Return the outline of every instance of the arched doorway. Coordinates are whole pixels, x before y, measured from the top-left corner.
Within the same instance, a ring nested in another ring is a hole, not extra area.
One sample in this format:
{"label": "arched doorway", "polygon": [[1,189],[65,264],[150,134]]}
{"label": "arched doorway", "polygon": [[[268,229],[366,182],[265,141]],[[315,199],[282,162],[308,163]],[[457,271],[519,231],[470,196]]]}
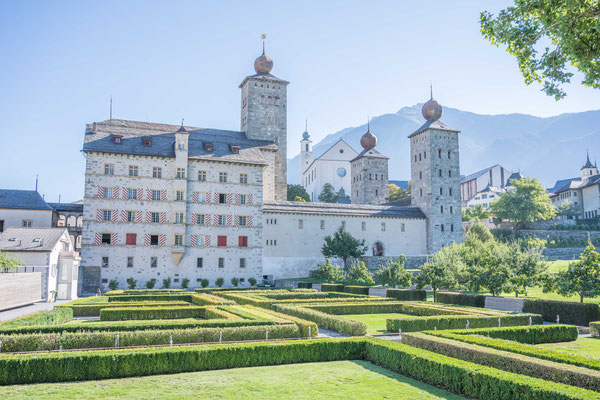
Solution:
{"label": "arched doorway", "polygon": [[382,242],[378,241],[374,243],[372,248],[373,252],[373,256],[384,256],[384,247]]}

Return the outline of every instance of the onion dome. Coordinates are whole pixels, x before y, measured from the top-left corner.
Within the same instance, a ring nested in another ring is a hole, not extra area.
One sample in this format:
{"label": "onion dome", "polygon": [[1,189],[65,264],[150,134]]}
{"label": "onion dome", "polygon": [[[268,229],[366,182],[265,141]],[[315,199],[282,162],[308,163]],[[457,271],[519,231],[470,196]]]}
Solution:
{"label": "onion dome", "polygon": [[433,121],[438,120],[441,118],[443,111],[442,106],[435,100],[432,98],[424,104],[422,108],[422,114],[425,119],[429,121]]}
{"label": "onion dome", "polygon": [[273,61],[270,57],[265,54],[264,41],[263,43],[263,54],[256,58],[256,59],[254,63],[254,68],[257,74],[268,74],[272,71],[273,67]]}
{"label": "onion dome", "polygon": [[361,138],[360,143],[362,147],[366,150],[367,150],[371,149],[375,147],[377,143],[377,138],[374,134],[370,132],[370,128],[369,126],[367,133],[364,134]]}
{"label": "onion dome", "polygon": [[306,140],[310,138],[309,132],[308,134],[308,131],[305,131],[306,132],[303,132],[302,137],[305,141]]}

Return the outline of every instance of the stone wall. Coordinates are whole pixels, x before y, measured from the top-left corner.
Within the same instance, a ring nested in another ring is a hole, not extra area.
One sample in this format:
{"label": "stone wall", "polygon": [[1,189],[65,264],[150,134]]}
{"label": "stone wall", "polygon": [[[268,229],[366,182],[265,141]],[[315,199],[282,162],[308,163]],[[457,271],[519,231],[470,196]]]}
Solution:
{"label": "stone wall", "polygon": [[[385,256],[379,257],[371,256],[369,257],[362,257],[361,259],[369,269],[374,270],[378,269],[381,266],[391,261],[394,261],[399,257],[395,256]],[[417,269],[426,262],[426,256],[407,256],[404,266],[407,269]]]}
{"label": "stone wall", "polygon": [[519,231],[520,236],[535,236],[542,239],[553,238],[565,238],[588,239],[588,233],[590,237],[600,237],[600,231],[592,231],[568,230],[534,230],[528,229]]}
{"label": "stone wall", "polygon": [[97,291],[101,286],[101,272],[99,266],[81,266],[79,273],[78,292],[78,296],[83,297],[87,295],[95,295]]}
{"label": "stone wall", "polygon": [[543,249],[543,254],[547,260],[551,261],[563,259],[561,260],[574,260],[578,259],[580,254],[583,252],[584,248],[582,247],[576,247],[574,248],[549,248]]}
{"label": "stone wall", "polygon": [[41,272],[29,272],[27,273],[0,273],[0,310],[31,304],[40,300],[41,286]]}

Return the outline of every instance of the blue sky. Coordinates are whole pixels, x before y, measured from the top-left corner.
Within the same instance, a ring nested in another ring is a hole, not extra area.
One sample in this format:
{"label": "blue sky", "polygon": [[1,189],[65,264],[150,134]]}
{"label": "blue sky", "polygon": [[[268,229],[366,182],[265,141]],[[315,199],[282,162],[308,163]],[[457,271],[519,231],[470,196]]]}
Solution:
{"label": "blue sky", "polygon": [[187,125],[239,130],[240,81],[253,72],[253,61],[260,52],[260,33],[267,33],[267,53],[274,59],[274,75],[292,82],[288,88],[288,124],[289,156],[293,156],[307,117],[314,141],[343,128],[364,124],[368,115],[382,115],[428,99],[430,79],[434,86],[434,95],[442,104],[478,113],[497,114],[517,112],[545,116],[600,108],[600,91],[580,86],[576,75],[565,100],[558,102],[539,91],[539,86],[526,86],[513,58],[501,48],[492,47],[480,34],[478,21],[481,10],[496,11],[509,5],[510,1],[368,1],[293,1],[286,2],[210,1],[102,1],[97,2],[79,1],[5,1],[0,3],[0,121],[0,157],[4,164],[0,180],[1,188],[33,189],[37,173],[40,177],[39,191],[50,201],[74,201],[82,197],[84,158],[80,152],[85,124],[108,118],[110,95],[114,98],[113,117],[154,122],[177,123],[184,117]]}

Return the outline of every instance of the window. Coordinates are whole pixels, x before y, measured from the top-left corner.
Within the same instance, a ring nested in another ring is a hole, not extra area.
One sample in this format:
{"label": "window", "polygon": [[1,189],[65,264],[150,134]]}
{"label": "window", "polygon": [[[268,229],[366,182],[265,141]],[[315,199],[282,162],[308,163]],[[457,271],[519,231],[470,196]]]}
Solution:
{"label": "window", "polygon": [[249,183],[248,182],[248,175],[244,173],[241,173],[240,176],[240,183],[245,184]]}
{"label": "window", "polygon": [[218,268],[224,268],[224,258],[220,258],[222,257],[218,258]]}
{"label": "window", "polygon": [[442,171],[443,170],[439,169],[438,174],[439,177],[442,177]]}
{"label": "window", "polygon": [[175,234],[174,237],[174,245],[177,246],[182,246],[183,244],[183,235],[181,234]]}
{"label": "window", "polygon": [[247,196],[245,195],[240,195],[239,198],[239,203],[243,205],[247,204]]}
{"label": "window", "polygon": [[443,188],[440,187],[439,190],[439,194],[442,195],[443,195]]}
{"label": "window", "polygon": [[233,154],[239,154],[240,148],[239,146],[231,146],[231,150]]}
{"label": "window", "polygon": [[151,257],[151,263],[150,261],[151,267],[152,268],[157,268],[157,266],[158,258],[156,257]]}
{"label": "window", "polygon": [[103,190],[103,198],[113,198],[113,188],[111,187],[104,187]]}
{"label": "window", "polygon": [[104,167],[104,175],[114,175],[114,164],[105,164]]}
{"label": "window", "polygon": [[205,146],[206,150],[210,152],[212,152],[214,147],[213,148],[213,144],[206,143]]}
{"label": "window", "polygon": [[196,215],[196,224],[200,225],[204,225],[205,223],[205,215],[203,214],[201,214]]}
{"label": "window", "polygon": [[455,225],[451,224],[450,229],[451,232],[454,232],[454,226]]}
{"label": "window", "polygon": [[128,195],[128,199],[137,199],[137,190],[132,188],[128,188],[127,191]]}
{"label": "window", "polygon": [[198,181],[206,182],[206,177],[207,176],[206,171],[198,171]]}
{"label": "window", "polygon": [[245,268],[246,266],[246,259],[244,258],[240,258],[240,268]]}
{"label": "window", "polygon": [[438,149],[438,158],[442,158],[441,157],[442,150],[440,149]]}
{"label": "window", "polygon": [[109,257],[102,257],[102,266],[103,268],[107,268],[109,265]]}
{"label": "window", "polygon": [[137,243],[137,235],[134,233],[127,233],[126,236],[126,245],[136,245]]}
{"label": "window", "polygon": [[204,193],[198,193],[198,198],[197,196],[198,202],[203,203],[207,202],[206,201],[206,194]]}
{"label": "window", "polygon": [[133,268],[134,264],[134,258],[130,256],[128,257],[127,258],[127,268]]}
{"label": "window", "polygon": [[299,229],[303,229],[303,221],[304,220],[300,219],[298,221],[298,227]]}
{"label": "window", "polygon": [[419,179],[422,179],[422,171],[419,171]]}
{"label": "window", "polygon": [[159,190],[152,190],[151,192],[152,196],[152,200],[159,201],[161,200],[161,191]]}
{"label": "window", "polygon": [[448,159],[451,159],[451,150],[448,150],[447,155],[448,153]]}
{"label": "window", "polygon": [[453,206],[450,206],[449,209],[449,211],[452,215],[453,211]]}
{"label": "window", "polygon": [[366,222],[363,221],[361,224],[361,227],[362,231],[366,231]]}
{"label": "window", "polygon": [[22,227],[32,227],[32,220],[23,220],[22,223]]}
{"label": "window", "polygon": [[127,211],[127,222],[135,222],[135,212],[133,211]]}
{"label": "window", "polygon": [[239,236],[238,241],[238,246],[241,247],[247,247],[248,245],[248,237],[246,236]]}
{"label": "window", "polygon": [[444,224],[441,224],[440,228],[441,226],[441,232],[444,232]]}
{"label": "window", "polygon": [[177,168],[176,173],[176,178],[179,179],[185,179],[185,168]]}
{"label": "window", "polygon": [[440,208],[440,213],[443,213],[444,212],[443,205],[441,205]]}
{"label": "window", "polygon": [[160,223],[160,213],[156,212],[152,212],[151,215],[151,222],[154,223]]}
{"label": "window", "polygon": [[382,222],[381,225],[381,231],[385,231],[386,230],[386,226],[385,222]]}
{"label": "window", "polygon": [[139,172],[138,166],[133,165],[129,165],[129,176],[138,176],[138,170]]}
{"label": "window", "polygon": [[378,196],[378,189],[375,190],[375,195]]}
{"label": "window", "polygon": [[144,138],[143,140],[144,146],[147,146],[148,147],[152,145],[152,139],[150,138]]}
{"label": "window", "polygon": [[226,204],[227,202],[227,198],[226,194],[220,193],[219,196],[219,203],[222,204]]}
{"label": "window", "polygon": [[423,192],[421,187],[419,190],[420,194],[420,197],[422,197],[423,193],[422,195]]}
{"label": "window", "polygon": [[158,245],[159,243],[159,235],[150,235],[150,245]]}
{"label": "window", "polygon": [[105,221],[112,221],[112,211],[110,210],[103,210],[102,213],[102,220]]}
{"label": "window", "polygon": [[176,213],[175,216],[175,223],[178,224],[183,224],[184,222],[184,213]]}
{"label": "window", "polygon": [[448,177],[451,177],[452,176],[451,171],[452,170],[448,170]]}
{"label": "window", "polygon": [[153,167],[153,178],[161,178],[162,176],[162,168],[160,167]]}
{"label": "window", "polygon": [[246,226],[247,224],[247,217],[245,216],[239,216],[239,225],[242,226]]}
{"label": "window", "polygon": [[203,268],[203,258],[199,257],[198,259],[197,257],[197,268]]}
{"label": "window", "polygon": [[227,236],[223,235],[219,235],[217,238],[217,245],[220,247],[226,247],[227,245]]}
{"label": "window", "polygon": [[101,243],[104,244],[111,244],[111,236],[113,236],[109,233],[103,233]]}
{"label": "window", "polygon": [[449,195],[452,196],[452,188],[449,188]]}
{"label": "window", "polygon": [[176,193],[176,201],[184,201],[184,191],[180,190],[177,190]]}
{"label": "window", "polygon": [[423,154],[423,159],[426,159],[426,151],[424,151]]}
{"label": "window", "polygon": [[227,225],[226,224],[226,216],[224,215],[219,215],[218,218],[218,225],[223,226]]}
{"label": "window", "polygon": [[403,223],[401,223],[401,232],[405,232],[405,224]]}
{"label": "window", "polygon": [[227,172],[219,172],[219,182],[224,183],[228,182],[227,181],[228,176]]}
{"label": "window", "polygon": [[117,144],[121,144],[122,142],[122,136],[113,136],[113,143]]}
{"label": "window", "polygon": [[320,229],[325,229],[325,220],[321,220],[320,223]]}

